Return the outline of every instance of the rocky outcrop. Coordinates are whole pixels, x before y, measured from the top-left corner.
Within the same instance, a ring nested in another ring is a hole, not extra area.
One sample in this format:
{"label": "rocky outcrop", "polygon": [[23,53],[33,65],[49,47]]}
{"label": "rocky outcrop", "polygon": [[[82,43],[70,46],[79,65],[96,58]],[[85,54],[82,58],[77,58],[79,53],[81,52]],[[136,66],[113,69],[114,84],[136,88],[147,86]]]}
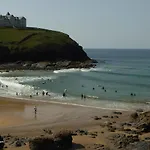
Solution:
{"label": "rocky outcrop", "polygon": [[[66,34],[61,32],[56,31],[32,28],[32,29],[27,28],[25,29],[16,29],[10,28],[6,29],[0,28],[0,49],[1,53],[0,58],[0,68],[4,68],[5,67],[9,68],[11,64],[11,66],[16,69],[24,68],[31,69],[41,69],[45,68],[49,69],[56,68],[72,68],[70,67],[79,68],[83,68],[91,67],[95,66],[90,64],[96,63],[96,61],[89,58],[80,45]],[[6,38],[8,34],[12,34],[11,33],[15,36]],[[18,62],[18,61],[22,63],[17,64],[14,62]],[[32,62],[31,64],[25,62]],[[48,62],[46,63],[39,63],[41,62]]]}
{"label": "rocky outcrop", "polygon": [[137,120],[136,128],[137,128],[139,132],[143,133],[147,133],[150,132],[150,111],[146,112],[144,112],[138,115]]}
{"label": "rocky outcrop", "polygon": [[76,61],[56,61],[50,62],[46,61],[42,62],[35,62],[37,63],[30,61],[19,61],[11,63],[4,63],[0,64],[0,69],[2,70],[7,69],[5,70],[9,69],[14,70],[20,69],[21,71],[21,69],[26,70],[56,70],[61,69],[78,68],[89,68],[97,66],[90,60],[86,61],[82,61],[84,62]]}
{"label": "rocky outcrop", "polygon": [[[87,68],[94,67],[97,62],[96,60],[93,60],[89,58],[83,49],[77,42],[72,39],[66,34],[61,32],[49,30],[33,28],[20,29],[16,29],[10,28],[6,29],[0,28],[0,48],[1,53],[0,58],[0,69],[34,69],[53,69],[74,68]],[[15,34],[13,38],[10,37],[6,38],[7,34],[12,34],[10,33]],[[3,34],[1,34],[2,31]]]}
{"label": "rocky outcrop", "polygon": [[37,138],[30,139],[29,144],[30,149],[33,150],[49,150],[47,149],[56,150],[67,150],[71,148],[72,146],[72,133],[68,131],[61,131],[56,133],[52,136],[36,137]]}
{"label": "rocky outcrop", "polygon": [[30,140],[29,143],[30,150],[43,150],[50,149],[54,150],[55,148],[54,139],[51,137],[37,137],[35,138]]}
{"label": "rocky outcrop", "polygon": [[2,150],[4,147],[4,140],[2,136],[0,136],[0,150]]}
{"label": "rocky outcrop", "polygon": [[138,135],[133,135],[135,136],[131,135],[120,134],[116,134],[111,137],[109,139],[113,141],[115,146],[115,147],[120,149],[123,148],[125,150],[125,149],[128,145],[132,143],[140,141],[139,140],[139,139]]}

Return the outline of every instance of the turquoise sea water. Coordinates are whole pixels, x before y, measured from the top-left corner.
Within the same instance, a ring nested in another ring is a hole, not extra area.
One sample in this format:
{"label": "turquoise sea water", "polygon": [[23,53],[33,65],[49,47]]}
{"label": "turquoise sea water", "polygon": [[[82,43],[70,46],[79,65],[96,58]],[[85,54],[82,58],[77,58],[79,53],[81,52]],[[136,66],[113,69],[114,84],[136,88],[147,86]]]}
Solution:
{"label": "turquoise sea water", "polygon": [[[53,100],[57,101],[70,103],[79,104],[96,107],[125,109],[137,108],[143,106],[149,110],[150,94],[150,50],[132,50],[126,49],[122,50],[104,49],[99,50],[97,49],[88,49],[85,50],[90,57],[96,59],[98,62],[96,68],[86,69],[69,69],[50,71],[26,71],[4,72],[0,74],[0,81],[1,85],[0,92],[1,96],[19,97],[29,98],[29,95],[33,95],[32,99],[39,99],[47,101]],[[42,90],[49,92],[50,96],[42,96]],[[67,91],[67,97],[63,99],[62,94],[65,88]],[[88,97],[85,101],[80,99],[82,93]],[[38,96],[35,95],[36,91],[40,92]],[[135,94],[137,96],[131,96],[131,93]],[[6,89],[5,85],[9,85]],[[16,96],[16,92],[20,93]],[[104,87],[106,91],[101,88]]]}

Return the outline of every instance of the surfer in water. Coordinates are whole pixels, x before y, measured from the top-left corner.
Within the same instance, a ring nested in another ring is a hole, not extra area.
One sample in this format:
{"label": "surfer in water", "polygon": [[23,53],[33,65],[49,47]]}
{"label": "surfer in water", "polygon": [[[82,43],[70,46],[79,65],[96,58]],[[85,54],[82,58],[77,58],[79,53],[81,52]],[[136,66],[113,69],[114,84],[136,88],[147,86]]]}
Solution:
{"label": "surfer in water", "polygon": [[84,97],[84,94],[81,94],[81,99],[85,98]]}
{"label": "surfer in water", "polygon": [[65,89],[64,88],[63,97],[67,97],[66,96],[67,89]]}
{"label": "surfer in water", "polygon": [[43,90],[42,93],[43,97],[45,94],[45,92]]}

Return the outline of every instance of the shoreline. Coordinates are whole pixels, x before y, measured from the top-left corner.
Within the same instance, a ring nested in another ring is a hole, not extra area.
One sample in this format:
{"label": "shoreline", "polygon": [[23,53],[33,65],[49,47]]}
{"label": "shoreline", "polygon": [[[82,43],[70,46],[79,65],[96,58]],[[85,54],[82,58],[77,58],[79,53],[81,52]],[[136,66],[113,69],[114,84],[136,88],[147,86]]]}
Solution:
{"label": "shoreline", "polygon": [[[42,97],[39,99],[33,98],[35,97],[30,98],[18,97],[10,97],[0,96],[0,100],[1,98],[5,99],[9,99],[10,101],[19,102],[37,103],[38,105],[38,103],[45,104],[49,104],[60,105],[64,106],[77,107],[86,108],[93,109],[113,111],[136,111],[134,110],[139,109],[141,108],[145,110],[148,110],[149,108],[144,109],[142,106],[139,108],[138,107],[133,109],[130,108],[130,109],[117,108],[113,107],[108,108],[100,106],[90,105],[86,104],[86,101],[91,101],[91,99],[88,99],[84,101],[80,101],[83,103],[74,103],[74,100],[73,102],[69,102],[69,100],[64,100],[66,101],[55,99],[43,99],[42,101]],[[132,104],[134,103],[124,102],[115,101],[111,102],[113,101],[111,101],[103,100],[99,102],[104,102],[106,101],[112,103],[128,104]],[[136,103],[139,104],[150,104],[148,103]]]}
{"label": "shoreline", "polygon": [[144,111],[148,111],[150,108],[150,103],[148,102],[137,102],[133,103],[133,102],[118,101],[100,100],[99,101],[92,99],[87,98],[86,100],[74,99],[73,101],[69,101],[69,98],[61,100],[59,99],[52,98],[48,99],[48,97],[35,97],[33,96],[32,98],[28,97],[21,97],[13,96],[15,97],[0,96],[0,98],[4,98],[12,100],[13,98],[13,101],[21,101],[30,102],[40,103],[62,105],[67,106],[71,106],[85,108],[93,109],[115,111],[135,111],[139,109],[143,109]]}

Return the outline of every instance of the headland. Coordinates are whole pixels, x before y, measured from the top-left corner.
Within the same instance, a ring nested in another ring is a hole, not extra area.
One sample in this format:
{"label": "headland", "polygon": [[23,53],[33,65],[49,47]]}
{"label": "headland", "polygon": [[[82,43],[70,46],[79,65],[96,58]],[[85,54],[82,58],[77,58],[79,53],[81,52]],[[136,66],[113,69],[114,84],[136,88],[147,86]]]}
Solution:
{"label": "headland", "polygon": [[36,28],[28,27],[24,28],[2,27],[0,27],[0,48],[1,52],[0,59],[0,69],[15,69],[13,70],[25,69],[29,70],[42,69],[51,70],[67,68],[87,68],[94,67],[95,65],[93,60],[89,58],[80,45],[66,34],[61,32],[51,30]]}

